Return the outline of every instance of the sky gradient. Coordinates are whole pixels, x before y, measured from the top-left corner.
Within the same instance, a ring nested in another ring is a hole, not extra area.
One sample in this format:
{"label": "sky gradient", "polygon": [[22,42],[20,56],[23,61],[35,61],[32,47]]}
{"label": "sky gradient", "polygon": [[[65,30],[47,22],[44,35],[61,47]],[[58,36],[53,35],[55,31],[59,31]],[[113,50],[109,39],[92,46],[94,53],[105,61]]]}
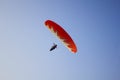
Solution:
{"label": "sky gradient", "polygon": [[[0,80],[120,80],[120,4],[120,0],[0,0]],[[45,26],[44,23],[47,19],[53,20],[64,28],[71,36],[77,45],[78,51],[76,54],[71,53]],[[54,51],[50,52],[49,49],[55,43],[59,46]]]}

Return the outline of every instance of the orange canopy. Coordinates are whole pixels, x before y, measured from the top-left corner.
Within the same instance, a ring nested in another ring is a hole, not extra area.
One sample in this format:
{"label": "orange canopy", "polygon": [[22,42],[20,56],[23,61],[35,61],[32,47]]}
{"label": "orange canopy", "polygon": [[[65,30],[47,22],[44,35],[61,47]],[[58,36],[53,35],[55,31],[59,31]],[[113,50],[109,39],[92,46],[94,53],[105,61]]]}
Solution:
{"label": "orange canopy", "polygon": [[46,20],[48,21],[45,21],[45,24],[49,30],[57,36],[61,41],[71,52],[76,53],[77,52],[77,48],[74,42],[70,36],[61,26],[54,22],[50,20]]}

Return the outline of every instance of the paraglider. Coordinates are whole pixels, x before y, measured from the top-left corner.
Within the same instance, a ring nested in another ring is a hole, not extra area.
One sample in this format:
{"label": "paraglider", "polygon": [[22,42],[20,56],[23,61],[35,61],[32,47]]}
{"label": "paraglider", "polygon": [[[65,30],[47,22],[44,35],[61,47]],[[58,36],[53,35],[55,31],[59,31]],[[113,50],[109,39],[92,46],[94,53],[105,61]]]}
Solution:
{"label": "paraglider", "polygon": [[50,49],[50,51],[55,50],[53,49],[57,48],[57,44],[53,43],[53,45]]}
{"label": "paraglider", "polygon": [[[54,22],[50,20],[46,20],[45,23],[46,27],[60,39],[61,41],[71,52],[76,53],[77,52],[77,48],[74,42],[70,36],[61,26]],[[53,49],[55,48],[51,48],[51,50]]]}

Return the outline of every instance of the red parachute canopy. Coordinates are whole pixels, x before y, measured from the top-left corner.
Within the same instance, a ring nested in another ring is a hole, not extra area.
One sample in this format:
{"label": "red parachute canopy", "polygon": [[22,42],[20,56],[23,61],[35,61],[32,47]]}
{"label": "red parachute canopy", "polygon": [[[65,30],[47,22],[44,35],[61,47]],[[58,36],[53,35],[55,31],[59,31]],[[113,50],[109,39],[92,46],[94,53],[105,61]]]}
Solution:
{"label": "red parachute canopy", "polygon": [[74,42],[67,32],[59,25],[56,23],[50,20],[46,20],[48,21],[45,21],[45,24],[49,30],[57,36],[61,41],[71,52],[76,53],[77,52],[77,48]]}

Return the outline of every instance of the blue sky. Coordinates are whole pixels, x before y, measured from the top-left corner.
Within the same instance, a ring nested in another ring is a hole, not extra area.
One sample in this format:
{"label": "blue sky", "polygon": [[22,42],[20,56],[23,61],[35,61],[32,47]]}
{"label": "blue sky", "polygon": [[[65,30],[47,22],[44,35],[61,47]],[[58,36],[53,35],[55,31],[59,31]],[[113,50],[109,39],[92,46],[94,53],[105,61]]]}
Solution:
{"label": "blue sky", "polygon": [[[120,4],[120,0],[1,0],[0,3],[0,80],[120,80]],[[73,54],[67,50],[67,48],[45,27],[44,22],[48,19],[53,20],[62,26],[71,36],[77,45],[78,51],[76,54]],[[58,48],[50,53],[49,50],[53,43],[58,43]]]}

